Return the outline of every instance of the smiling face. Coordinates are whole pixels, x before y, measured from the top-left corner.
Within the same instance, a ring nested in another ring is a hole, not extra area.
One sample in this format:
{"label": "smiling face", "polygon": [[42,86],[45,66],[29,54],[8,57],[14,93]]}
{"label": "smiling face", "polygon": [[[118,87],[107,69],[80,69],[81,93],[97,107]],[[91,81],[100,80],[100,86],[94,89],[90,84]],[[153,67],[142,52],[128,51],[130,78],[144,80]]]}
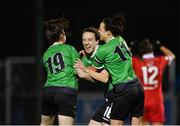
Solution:
{"label": "smiling face", "polygon": [[82,43],[84,48],[87,54],[88,53],[89,54],[94,52],[95,49],[97,44],[98,44],[98,42],[100,41],[96,40],[95,34],[92,32],[84,32],[82,36]]}

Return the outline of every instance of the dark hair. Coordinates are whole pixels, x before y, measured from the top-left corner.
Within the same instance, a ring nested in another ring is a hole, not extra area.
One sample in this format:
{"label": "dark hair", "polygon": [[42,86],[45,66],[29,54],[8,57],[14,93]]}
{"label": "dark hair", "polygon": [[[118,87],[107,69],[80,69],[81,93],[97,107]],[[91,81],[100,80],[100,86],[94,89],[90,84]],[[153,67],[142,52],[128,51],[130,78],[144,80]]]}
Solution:
{"label": "dark hair", "polygon": [[124,27],[126,20],[125,21],[125,17],[122,13],[118,13],[116,14],[112,17],[105,18],[101,21],[105,24],[105,30],[107,30],[111,31],[114,36],[117,36],[122,35],[123,31],[124,31]]}
{"label": "dark hair", "polygon": [[60,25],[56,24],[50,24],[52,25],[48,25],[45,34],[46,32],[46,38],[52,43],[58,41],[60,39],[59,36],[60,34],[64,34],[64,30],[61,26],[60,28]]}
{"label": "dark hair", "polygon": [[62,17],[61,18],[53,19],[46,21],[43,22],[45,26],[46,30],[45,32],[46,36],[47,39],[52,43],[59,40],[60,39],[59,36],[61,34],[65,34],[65,32],[69,27],[69,22],[66,18]]}
{"label": "dark hair", "polygon": [[92,27],[90,27],[83,29],[83,33],[88,32],[94,33],[95,37],[96,40],[100,40],[100,36],[97,28],[90,26]]}
{"label": "dark hair", "polygon": [[54,19],[48,20],[43,22],[45,26],[46,27],[47,27],[52,24],[57,24],[61,26],[59,27],[61,27],[65,30],[67,30],[69,27],[69,22],[63,15],[62,17]]}
{"label": "dark hair", "polygon": [[153,44],[152,44],[150,39],[147,38],[143,40],[142,41],[139,46],[140,50],[140,54],[143,55],[144,54],[153,52]]}

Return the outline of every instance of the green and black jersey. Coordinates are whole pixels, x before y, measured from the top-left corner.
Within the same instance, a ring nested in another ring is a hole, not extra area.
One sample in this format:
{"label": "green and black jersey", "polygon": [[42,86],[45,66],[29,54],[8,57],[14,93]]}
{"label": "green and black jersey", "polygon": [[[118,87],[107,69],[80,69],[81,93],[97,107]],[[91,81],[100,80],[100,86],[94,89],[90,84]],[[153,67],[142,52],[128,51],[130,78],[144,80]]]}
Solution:
{"label": "green and black jersey", "polygon": [[111,79],[110,86],[109,84],[109,89],[110,91],[113,87],[112,85],[123,83],[125,83],[136,78],[135,72],[134,71],[132,67],[132,55],[125,41],[122,37],[116,37],[118,38],[113,38],[108,42],[100,47],[96,54],[95,55],[95,62],[93,62],[93,66],[100,69],[103,67],[109,72]]}
{"label": "green and black jersey", "polygon": [[[89,66],[93,66],[94,63],[92,62],[96,62],[95,57],[97,51],[98,53],[98,49],[102,46],[101,45],[97,45],[96,49],[95,50],[92,55],[88,56],[90,55],[86,55],[82,57],[81,61],[82,61],[84,66],[89,67]],[[112,88],[112,85],[110,80],[108,83],[109,84],[108,89],[109,90],[113,89]],[[98,69],[104,69],[104,65],[102,63],[100,68],[99,66]]]}
{"label": "green and black jersey", "polygon": [[83,65],[87,67],[92,65],[92,61],[93,61],[91,57],[88,55],[86,55],[82,57],[81,60],[83,64]]}
{"label": "green and black jersey", "polygon": [[47,79],[45,85],[45,87],[53,86],[64,87],[69,87],[71,88],[78,89],[77,77],[76,72],[73,66],[75,62],[79,57],[79,55],[75,48],[70,45],[64,44],[55,44],[51,46],[50,46],[44,54],[43,57],[43,63],[45,68],[47,72]]}

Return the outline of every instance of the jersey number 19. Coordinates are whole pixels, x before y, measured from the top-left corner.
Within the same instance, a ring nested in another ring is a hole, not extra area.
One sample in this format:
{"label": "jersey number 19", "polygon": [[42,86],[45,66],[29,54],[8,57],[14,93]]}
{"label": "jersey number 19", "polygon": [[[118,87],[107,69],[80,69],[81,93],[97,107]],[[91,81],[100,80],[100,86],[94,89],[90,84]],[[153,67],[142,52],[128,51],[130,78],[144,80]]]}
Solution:
{"label": "jersey number 19", "polygon": [[47,61],[48,65],[48,69],[49,68],[51,74],[54,73],[56,73],[63,69],[65,66],[62,56],[63,55],[59,52],[57,53],[53,56],[49,57]]}

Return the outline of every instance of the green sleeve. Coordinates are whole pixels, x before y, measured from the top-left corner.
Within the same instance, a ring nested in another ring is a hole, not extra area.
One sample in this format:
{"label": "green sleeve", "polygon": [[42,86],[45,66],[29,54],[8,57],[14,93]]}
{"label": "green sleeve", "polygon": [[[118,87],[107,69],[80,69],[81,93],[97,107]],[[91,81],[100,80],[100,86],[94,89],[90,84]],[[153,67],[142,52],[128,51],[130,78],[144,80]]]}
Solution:
{"label": "green sleeve", "polygon": [[72,48],[71,54],[72,56],[72,61],[75,62],[78,58],[79,60],[79,54],[75,48],[73,46]]}
{"label": "green sleeve", "polygon": [[101,49],[100,47],[95,55],[94,62],[93,61],[93,66],[97,68],[97,69],[101,69],[104,68],[105,59],[106,57],[106,53],[103,48],[102,46]]}

